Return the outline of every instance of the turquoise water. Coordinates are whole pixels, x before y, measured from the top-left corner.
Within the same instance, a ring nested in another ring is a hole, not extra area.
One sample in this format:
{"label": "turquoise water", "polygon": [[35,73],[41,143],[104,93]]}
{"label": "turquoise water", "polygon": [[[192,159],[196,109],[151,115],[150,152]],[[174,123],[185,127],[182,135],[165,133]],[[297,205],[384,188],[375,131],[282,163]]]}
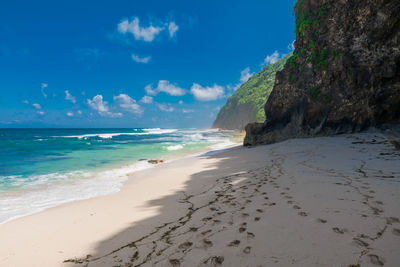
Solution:
{"label": "turquoise water", "polygon": [[146,161],[150,159],[164,159],[212,148],[218,149],[231,144],[229,140],[231,133],[208,130],[184,129],[134,129],[0,129],[0,223],[56,205],[67,202],[107,194],[118,191],[122,184],[128,178],[126,174],[153,166]]}

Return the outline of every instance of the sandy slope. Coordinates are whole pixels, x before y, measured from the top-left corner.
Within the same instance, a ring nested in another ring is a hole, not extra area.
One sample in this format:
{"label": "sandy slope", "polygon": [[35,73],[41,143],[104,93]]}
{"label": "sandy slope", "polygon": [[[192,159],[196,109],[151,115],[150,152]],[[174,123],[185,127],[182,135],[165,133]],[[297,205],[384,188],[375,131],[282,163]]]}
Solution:
{"label": "sandy slope", "polygon": [[154,169],[135,174],[120,193],[65,205],[0,225],[0,266],[232,266],[349,266],[359,264],[363,266],[400,266],[400,153],[380,134],[360,134],[334,137],[292,140],[277,144],[252,148],[239,148],[219,154],[181,160],[161,165]]}

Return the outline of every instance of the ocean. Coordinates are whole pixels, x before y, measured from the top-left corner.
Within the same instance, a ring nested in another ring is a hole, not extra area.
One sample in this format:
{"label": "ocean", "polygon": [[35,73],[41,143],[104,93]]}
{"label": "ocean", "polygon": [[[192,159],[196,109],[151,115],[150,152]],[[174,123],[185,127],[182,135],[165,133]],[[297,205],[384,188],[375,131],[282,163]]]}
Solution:
{"label": "ocean", "polygon": [[233,133],[210,129],[206,130],[189,129],[131,128],[129,129],[0,129],[0,223],[43,210],[64,203],[117,192],[128,178],[127,174],[155,166],[146,161],[152,159],[171,159],[198,153],[205,150],[219,150],[233,144],[231,140]]}

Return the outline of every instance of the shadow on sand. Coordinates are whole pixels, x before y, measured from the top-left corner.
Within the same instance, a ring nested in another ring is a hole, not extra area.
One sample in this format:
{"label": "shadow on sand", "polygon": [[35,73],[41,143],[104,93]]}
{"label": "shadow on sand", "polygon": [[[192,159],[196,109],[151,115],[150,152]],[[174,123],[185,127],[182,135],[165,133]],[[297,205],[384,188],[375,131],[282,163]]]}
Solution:
{"label": "shadow on sand", "polygon": [[[255,159],[249,153],[259,148],[251,148],[236,147],[227,152],[224,150],[206,153],[199,157],[212,160],[203,171],[191,175],[185,186],[184,190],[158,199],[154,199],[144,204],[143,209],[156,208],[158,214],[144,220],[135,222],[129,227],[108,239],[99,243],[95,250],[81,258],[69,259],[64,262],[65,266],[136,266],[151,265],[160,262],[167,266],[179,266],[183,257],[190,249],[193,243],[182,244],[173,242],[178,236],[192,232],[198,235],[203,229],[189,226],[199,223],[191,219],[196,213],[200,213],[204,210],[209,210],[209,206],[216,202],[218,197],[215,191],[222,185],[230,185],[231,178],[245,173],[250,170],[264,165],[266,159],[262,157]],[[217,257],[201,259],[215,265],[224,258]],[[202,195],[204,204],[194,204],[193,199]],[[181,214],[175,217],[170,214]],[[177,209],[182,210],[177,213]]]}

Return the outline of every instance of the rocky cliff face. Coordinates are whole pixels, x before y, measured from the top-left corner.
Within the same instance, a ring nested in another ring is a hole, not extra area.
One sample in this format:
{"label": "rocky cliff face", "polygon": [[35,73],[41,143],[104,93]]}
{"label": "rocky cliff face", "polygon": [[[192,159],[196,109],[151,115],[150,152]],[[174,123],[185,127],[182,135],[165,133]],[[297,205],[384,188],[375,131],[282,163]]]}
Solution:
{"label": "rocky cliff face", "polygon": [[294,54],[287,62],[283,71],[277,73],[274,88],[265,106],[266,122],[246,125],[245,145],[269,144],[291,138],[324,135],[362,131],[372,126],[378,127],[384,124],[400,123],[400,0],[298,0],[294,8],[296,19],[296,38]]}
{"label": "rocky cliff face", "polygon": [[226,103],[221,109],[212,127],[216,128],[232,130],[243,130],[248,123],[265,121],[264,106],[274,86],[276,73],[282,70],[287,60],[292,55],[290,54],[275,63],[264,67],[261,71],[254,75],[247,81],[241,85],[233,95],[228,99]]}

